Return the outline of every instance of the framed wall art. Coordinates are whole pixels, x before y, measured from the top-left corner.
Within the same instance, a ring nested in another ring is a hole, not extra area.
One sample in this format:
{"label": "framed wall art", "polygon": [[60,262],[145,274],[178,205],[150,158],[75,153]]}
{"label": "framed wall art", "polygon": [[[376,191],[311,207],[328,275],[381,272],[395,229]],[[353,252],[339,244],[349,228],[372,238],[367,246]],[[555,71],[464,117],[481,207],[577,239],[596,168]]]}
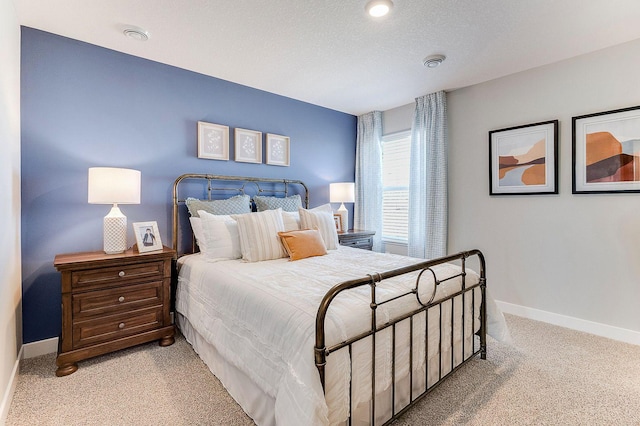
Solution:
{"label": "framed wall art", "polygon": [[572,190],[574,194],[589,193],[640,192],[640,106],[573,117],[572,154],[573,183]]}
{"label": "framed wall art", "polygon": [[268,133],[266,136],[266,163],[270,165],[286,166],[290,166],[290,138],[285,136],[277,135]]}
{"label": "framed wall art", "polygon": [[138,252],[142,253],[151,251],[162,250],[163,248],[160,235],[157,224],[154,220],[149,222],[137,222],[132,224],[138,250]]}
{"label": "framed wall art", "polygon": [[489,131],[490,195],[515,195],[558,194],[558,120],[548,121]]}
{"label": "framed wall art", "polygon": [[229,160],[229,127],[227,126],[199,121],[198,124],[198,158],[220,160]]}
{"label": "framed wall art", "polygon": [[235,154],[235,162],[262,163],[262,133],[258,131],[236,128],[234,132]]}

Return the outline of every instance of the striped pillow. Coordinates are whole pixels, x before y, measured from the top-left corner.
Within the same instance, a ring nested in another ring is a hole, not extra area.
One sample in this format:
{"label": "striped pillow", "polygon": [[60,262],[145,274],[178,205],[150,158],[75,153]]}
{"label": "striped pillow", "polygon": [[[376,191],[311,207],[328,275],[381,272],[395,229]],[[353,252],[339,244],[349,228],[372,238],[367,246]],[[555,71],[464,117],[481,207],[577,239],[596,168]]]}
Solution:
{"label": "striped pillow", "polygon": [[282,258],[288,256],[282,246],[278,232],[284,231],[284,227],[281,209],[260,212],[237,215],[230,216],[237,221],[240,240],[240,244],[243,260],[250,262],[254,262]]}
{"label": "striped pillow", "polygon": [[307,210],[303,209],[299,209],[300,219],[300,225],[301,229],[312,229],[317,228],[321,235],[327,250],[337,249],[338,245],[338,239],[336,227],[333,217],[333,211],[329,203],[315,208]]}

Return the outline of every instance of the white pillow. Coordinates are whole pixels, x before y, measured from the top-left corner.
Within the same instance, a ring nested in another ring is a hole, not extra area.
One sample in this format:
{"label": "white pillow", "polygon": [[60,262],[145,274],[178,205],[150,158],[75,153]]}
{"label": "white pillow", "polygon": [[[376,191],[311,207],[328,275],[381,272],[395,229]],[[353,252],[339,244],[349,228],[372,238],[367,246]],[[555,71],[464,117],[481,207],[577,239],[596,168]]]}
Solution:
{"label": "white pillow", "polygon": [[200,249],[200,251],[204,253],[206,250],[206,240],[204,236],[204,233],[202,225],[202,221],[200,217],[191,216],[190,218],[191,228],[197,244]]}
{"label": "white pillow", "polygon": [[199,209],[198,214],[201,220],[204,241],[206,241],[204,250],[200,247],[206,258],[210,260],[219,259],[237,259],[241,257],[241,249],[237,222],[228,215],[214,215]]}
{"label": "white pillow", "polygon": [[269,210],[262,212],[234,215],[230,216],[237,221],[240,240],[240,244],[243,260],[250,262],[254,262],[282,258],[287,256],[287,255],[281,243],[278,232],[284,232],[284,226],[281,208],[274,210]]}
{"label": "white pillow", "polygon": [[333,211],[329,203],[309,210],[299,209],[300,219],[300,225],[301,229],[312,229],[316,227],[320,233],[325,244],[327,250],[337,249],[338,245],[338,237],[336,227],[333,216]]}
{"label": "white pillow", "polygon": [[285,232],[296,230],[300,230],[300,216],[298,211],[294,212],[282,211],[282,215]]}

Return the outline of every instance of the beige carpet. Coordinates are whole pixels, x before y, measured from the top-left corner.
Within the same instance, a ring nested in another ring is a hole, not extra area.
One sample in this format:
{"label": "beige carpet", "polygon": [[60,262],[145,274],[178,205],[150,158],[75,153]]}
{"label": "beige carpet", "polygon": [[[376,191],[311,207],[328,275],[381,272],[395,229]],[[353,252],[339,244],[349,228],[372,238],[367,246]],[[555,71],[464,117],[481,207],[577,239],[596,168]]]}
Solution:
{"label": "beige carpet", "polygon": [[[640,425],[640,346],[629,345],[513,316],[506,316],[514,341],[513,347],[490,340],[488,359],[484,361],[477,358],[462,368],[394,424],[401,425]],[[53,354],[23,361],[7,425],[249,425],[253,424],[202,362],[182,337],[172,347],[162,348],[153,343],[82,362],[77,373],[61,378],[55,377],[55,358]]]}

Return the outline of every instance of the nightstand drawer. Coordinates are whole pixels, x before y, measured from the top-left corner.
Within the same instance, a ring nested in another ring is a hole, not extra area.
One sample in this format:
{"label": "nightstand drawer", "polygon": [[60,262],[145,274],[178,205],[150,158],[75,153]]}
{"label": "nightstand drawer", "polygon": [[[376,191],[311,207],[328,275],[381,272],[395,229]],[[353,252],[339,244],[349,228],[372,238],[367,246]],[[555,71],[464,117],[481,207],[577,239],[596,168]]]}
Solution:
{"label": "nightstand drawer", "polygon": [[360,248],[371,249],[373,243],[373,239],[370,237],[368,238],[357,238],[345,240],[341,241],[340,245],[358,248]]}
{"label": "nightstand drawer", "polygon": [[123,337],[136,334],[155,329],[162,326],[162,306],[143,309],[130,312],[81,321],[74,321],[73,326],[73,348],[75,349],[100,343],[110,341]]}
{"label": "nightstand drawer", "polygon": [[338,237],[340,245],[345,246],[362,249],[368,250],[372,250],[373,246],[373,240],[375,233],[374,231],[356,230],[351,230],[338,233]]}
{"label": "nightstand drawer", "polygon": [[100,290],[80,293],[72,295],[73,313],[74,318],[84,318],[95,315],[109,314],[158,305],[162,304],[162,281],[153,281],[148,283],[122,286],[105,290]]}
{"label": "nightstand drawer", "polygon": [[123,282],[131,280],[150,279],[162,279],[164,275],[164,261],[152,262],[124,265],[117,267],[96,268],[76,271],[72,272],[71,283],[73,288],[76,289],[99,287],[115,284],[116,285]]}

